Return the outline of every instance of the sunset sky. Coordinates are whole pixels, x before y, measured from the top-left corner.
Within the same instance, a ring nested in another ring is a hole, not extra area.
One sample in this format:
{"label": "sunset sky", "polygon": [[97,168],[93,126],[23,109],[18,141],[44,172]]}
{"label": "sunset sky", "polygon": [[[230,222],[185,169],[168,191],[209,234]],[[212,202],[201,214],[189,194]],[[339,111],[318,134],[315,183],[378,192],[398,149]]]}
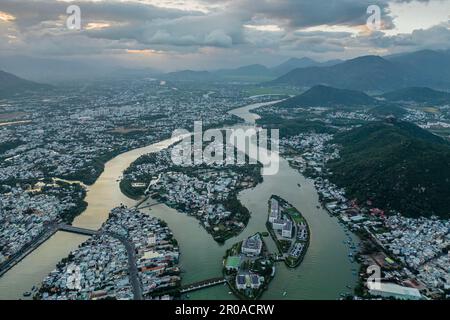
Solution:
{"label": "sunset sky", "polygon": [[[100,60],[126,66],[152,67],[166,70],[189,69],[211,69],[257,63],[274,65],[290,57],[309,57],[318,60],[343,59],[370,54],[384,55],[427,48],[432,49],[448,49],[450,45],[450,0],[287,0],[86,0],[78,1],[34,0],[0,0],[0,57],[20,54],[42,58]],[[70,30],[66,27],[66,8],[71,4],[77,4],[81,9],[82,31]],[[368,5],[378,5],[382,12],[382,30],[372,31],[366,27]]]}

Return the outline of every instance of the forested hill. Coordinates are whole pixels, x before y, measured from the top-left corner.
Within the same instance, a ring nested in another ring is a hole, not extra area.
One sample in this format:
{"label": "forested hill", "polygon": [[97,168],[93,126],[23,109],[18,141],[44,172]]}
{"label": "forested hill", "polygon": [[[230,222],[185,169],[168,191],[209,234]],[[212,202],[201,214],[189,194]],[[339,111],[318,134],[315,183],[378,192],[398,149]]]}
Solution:
{"label": "forested hill", "polygon": [[407,216],[426,216],[437,215],[441,217],[450,217],[450,145],[444,140],[408,122],[374,122],[336,136],[334,142],[342,145],[341,158],[329,163],[329,167],[333,173],[331,179],[338,185],[347,189],[349,197],[358,199],[361,203],[370,199],[377,207],[396,210]]}
{"label": "forested hill", "polygon": [[321,85],[317,85],[300,95],[291,98],[279,103],[278,106],[285,108],[308,107],[321,107],[340,108],[338,107],[352,108],[366,106],[371,106],[376,104],[376,100],[373,98],[362,92],[353,90],[339,89]]}

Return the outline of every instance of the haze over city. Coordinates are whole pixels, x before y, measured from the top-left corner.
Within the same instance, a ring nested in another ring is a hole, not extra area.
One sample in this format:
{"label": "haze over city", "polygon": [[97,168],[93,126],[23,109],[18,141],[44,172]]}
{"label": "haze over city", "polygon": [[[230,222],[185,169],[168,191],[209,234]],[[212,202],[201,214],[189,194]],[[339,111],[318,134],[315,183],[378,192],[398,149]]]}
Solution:
{"label": "haze over city", "polygon": [[[234,67],[256,63],[273,66],[291,57],[307,57],[320,61],[352,58],[363,55],[386,55],[423,49],[447,49],[450,38],[449,20],[450,2],[443,0],[415,1],[390,0],[364,0],[360,1],[336,0],[287,0],[269,1],[231,0],[219,1],[197,0],[175,1],[168,0],[118,1],[113,0],[107,1],[3,0],[0,9],[0,56],[23,55],[42,58],[101,63],[108,66],[145,67],[168,71],[185,69],[206,70]],[[66,26],[66,9],[71,4],[79,5],[81,11],[82,31],[68,30]],[[382,25],[380,30],[370,30],[366,25],[368,15],[367,7],[375,4],[381,8]]]}
{"label": "haze over city", "polygon": [[[173,300],[165,306],[174,318],[216,315],[277,316],[305,310],[298,300],[344,300],[359,301],[404,300],[449,300],[450,289],[450,0],[209,0],[0,0],[0,300],[107,300],[146,300],[152,311],[163,307],[158,301]],[[280,300],[296,301],[281,305]]]}

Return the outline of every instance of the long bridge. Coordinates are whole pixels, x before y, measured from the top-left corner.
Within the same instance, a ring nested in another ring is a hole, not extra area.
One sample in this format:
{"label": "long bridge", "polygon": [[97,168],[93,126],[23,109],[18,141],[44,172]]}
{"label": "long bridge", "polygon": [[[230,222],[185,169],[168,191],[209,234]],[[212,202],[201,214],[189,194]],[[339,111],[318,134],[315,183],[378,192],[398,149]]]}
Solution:
{"label": "long bridge", "polygon": [[128,265],[130,281],[133,291],[134,300],[142,300],[143,297],[141,285],[138,274],[138,270],[136,264],[135,248],[132,242],[120,235],[112,232],[105,232],[77,227],[62,223],[54,223],[48,225],[45,231],[34,240],[26,246],[19,252],[4,263],[0,265],[0,277],[22,260],[57,232],[59,231],[73,233],[87,236],[91,236],[104,234],[117,239],[124,245],[127,252],[128,260]]}
{"label": "long bridge", "polygon": [[223,278],[212,278],[214,279],[210,279],[194,283],[181,287],[180,292],[182,294],[202,289],[215,286],[226,283],[226,280]]}
{"label": "long bridge", "polygon": [[93,236],[101,233],[99,231],[82,228],[76,227],[70,225],[64,224],[59,224],[57,228],[58,228],[58,231],[62,231],[67,232],[74,233],[87,236]]}

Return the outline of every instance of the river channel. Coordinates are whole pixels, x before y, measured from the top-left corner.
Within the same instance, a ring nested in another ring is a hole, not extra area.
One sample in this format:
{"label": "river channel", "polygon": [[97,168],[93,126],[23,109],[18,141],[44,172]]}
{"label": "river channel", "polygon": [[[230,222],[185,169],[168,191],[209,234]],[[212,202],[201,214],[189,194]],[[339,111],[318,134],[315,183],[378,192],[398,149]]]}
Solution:
{"label": "river channel", "polygon": [[[359,267],[348,258],[350,250],[346,242],[350,237],[357,243],[356,237],[346,232],[343,227],[320,206],[318,195],[312,180],[307,179],[296,170],[291,168],[286,159],[280,158],[278,174],[264,177],[264,181],[254,188],[245,190],[240,193],[239,198],[245,207],[249,209],[252,215],[247,228],[238,237],[231,239],[223,245],[217,244],[207,232],[202,228],[197,220],[161,204],[142,210],[165,221],[179,242],[181,254],[180,262],[184,284],[221,276],[222,258],[226,249],[234,243],[257,232],[266,231],[267,203],[271,195],[278,195],[294,205],[307,219],[311,230],[311,239],[308,251],[301,265],[295,269],[288,269],[281,263],[276,264],[276,275],[261,299],[338,299],[341,293],[350,292],[357,279],[355,271]],[[94,184],[88,187],[87,197],[88,207],[82,214],[75,219],[73,225],[91,229],[98,229],[107,218],[109,211],[122,203],[132,207],[136,202],[121,193],[118,182],[124,170],[141,155],[162,150],[174,143],[177,139],[168,139],[152,145],[122,154],[106,163],[104,172]],[[41,282],[44,277],[55,268],[56,263],[66,256],[87,238],[63,232],[58,232],[9,271],[0,280],[0,299],[22,299],[22,294]],[[186,299],[234,299],[226,286],[218,286],[191,293]],[[266,104],[260,103],[235,109],[229,112],[246,120],[246,126],[253,126],[258,116],[250,111]],[[270,250],[276,253],[276,247],[269,236],[265,240]]]}

